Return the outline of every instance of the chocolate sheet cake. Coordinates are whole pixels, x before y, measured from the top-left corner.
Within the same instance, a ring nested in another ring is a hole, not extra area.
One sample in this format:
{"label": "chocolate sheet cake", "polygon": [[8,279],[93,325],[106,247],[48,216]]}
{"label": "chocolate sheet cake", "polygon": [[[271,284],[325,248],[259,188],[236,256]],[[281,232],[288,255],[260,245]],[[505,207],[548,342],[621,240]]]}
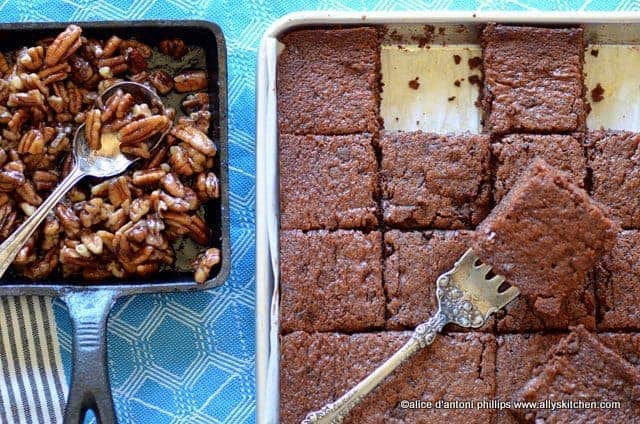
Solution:
{"label": "chocolate sheet cake", "polygon": [[[379,117],[381,29],[372,27],[296,29],[281,37],[284,48],[277,65],[280,201],[280,421],[297,424],[309,413],[340,397],[395,352],[410,336],[410,331],[436,311],[435,282],[470,247],[486,263],[520,289],[521,295],[492,317],[483,328],[475,330],[449,325],[437,339],[390,375],[347,416],[346,423],[415,423],[628,422],[640,422],[640,381],[640,254],[636,254],[640,239],[640,134],[621,131],[586,131],[583,65],[584,46],[583,29],[488,25],[481,33],[482,63],[484,76],[481,104],[485,112],[483,135],[383,131]],[[546,409],[514,410],[447,408],[416,409],[400,407],[401,400],[484,401],[532,400],[621,400],[622,409]],[[421,80],[420,91],[431,88]]]}
{"label": "chocolate sheet cake", "polygon": [[284,45],[284,49],[279,58],[277,70],[278,125],[280,133],[305,134],[348,134],[364,132],[377,132],[379,124],[379,106],[380,30],[371,26],[345,29],[325,30],[297,30],[289,32],[280,40]]}
{"label": "chocolate sheet cake", "polygon": [[279,140],[280,164],[280,221],[282,229],[303,229],[371,228],[377,225],[377,164],[371,135],[325,136],[309,136],[281,135]]}
{"label": "chocolate sheet cake", "polygon": [[408,229],[472,229],[488,214],[490,191],[489,164],[489,137],[485,135],[438,135],[419,132],[384,132],[381,136],[380,144],[382,156],[381,169],[382,206],[385,223],[392,227]]}
{"label": "chocolate sheet cake", "polygon": [[361,331],[384,327],[385,301],[382,284],[382,274],[381,233],[376,231],[365,234],[360,232],[342,230],[331,232],[322,230],[305,233],[298,230],[281,232],[280,243],[281,331],[288,332],[298,330],[309,331]]}
{"label": "chocolate sheet cake", "polygon": [[606,212],[564,174],[547,165],[543,160],[538,158],[510,191],[479,226],[473,236],[472,247],[475,253],[497,273],[504,275],[509,283],[518,287],[523,295],[534,301],[534,308],[546,316],[558,316],[561,312],[562,300],[569,294],[584,286],[588,272],[603,253],[612,247],[619,227],[607,217]]}
{"label": "chocolate sheet cake", "polygon": [[600,131],[588,132],[586,142],[589,161],[588,165],[592,172],[592,194],[595,199],[608,206],[612,213],[620,220],[623,227],[640,229],[640,167],[640,134],[623,131]]}
{"label": "chocolate sheet cake", "polygon": [[524,387],[514,395],[514,400],[529,401],[543,401],[547,400],[558,401],[621,401],[621,408],[600,409],[596,408],[582,408],[550,409],[536,408],[524,410],[514,409],[514,413],[530,422],[578,422],[582,423],[601,422],[605,423],[636,422],[640,420],[640,369],[636,368],[616,352],[602,344],[594,334],[579,326],[553,348],[533,379],[528,381]]}
{"label": "chocolate sheet cake", "polygon": [[571,175],[574,183],[583,188],[586,175],[586,160],[580,135],[548,135],[512,134],[502,138],[491,146],[495,170],[494,197],[497,204],[508,192],[536,158],[541,158],[548,164]]}
{"label": "chocolate sheet cake", "polygon": [[[493,335],[470,333],[466,334],[444,335],[436,339],[433,345],[419,352],[399,368],[346,417],[344,423],[362,424],[388,422],[406,422],[433,423],[470,421],[475,422],[493,422],[496,414],[493,409],[407,409],[400,406],[402,400],[448,401],[489,400],[495,396],[495,365],[496,343]],[[281,403],[281,423],[286,424],[298,424],[310,411],[315,410],[336,399],[356,384],[399,348],[409,338],[409,333],[391,332],[346,335],[331,333],[320,333],[310,334],[295,332],[281,338],[281,362],[288,365],[281,368],[280,377]]]}
{"label": "chocolate sheet cake", "polygon": [[628,230],[619,233],[615,246],[600,262],[593,273],[599,306],[598,328],[605,331],[613,331],[617,330],[640,331],[640,231]]}
{"label": "chocolate sheet cake", "polygon": [[586,118],[583,81],[584,41],[582,28],[550,28],[495,25],[489,24],[482,33],[484,86],[482,103],[487,115],[486,128],[492,132],[500,134],[521,132],[530,133],[549,133],[568,132],[584,130]]}

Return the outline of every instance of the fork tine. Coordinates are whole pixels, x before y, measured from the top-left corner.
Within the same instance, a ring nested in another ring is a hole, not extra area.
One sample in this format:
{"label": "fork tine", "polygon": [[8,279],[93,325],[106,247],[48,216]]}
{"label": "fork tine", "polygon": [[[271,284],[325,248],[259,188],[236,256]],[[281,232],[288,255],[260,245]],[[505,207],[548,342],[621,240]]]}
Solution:
{"label": "fork tine", "polygon": [[491,271],[492,267],[489,265],[482,263],[481,265],[477,266],[476,267],[476,268],[480,274],[481,273],[484,277],[485,276]]}
{"label": "fork tine", "polygon": [[497,288],[505,281],[505,277],[501,275],[497,275],[485,281]]}
{"label": "fork tine", "polygon": [[497,308],[499,309],[501,308],[510,302],[520,294],[520,292],[518,288],[514,286],[510,286],[506,291],[496,294],[496,300],[498,303]]}
{"label": "fork tine", "polygon": [[474,266],[475,262],[479,259],[478,258],[473,252],[470,248],[458,259],[454,268],[465,266]]}

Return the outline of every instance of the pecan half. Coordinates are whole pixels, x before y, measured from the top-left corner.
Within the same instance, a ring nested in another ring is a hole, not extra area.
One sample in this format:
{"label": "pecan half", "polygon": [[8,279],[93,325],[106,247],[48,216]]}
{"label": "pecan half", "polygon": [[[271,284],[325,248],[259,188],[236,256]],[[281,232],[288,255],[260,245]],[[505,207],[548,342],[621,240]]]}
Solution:
{"label": "pecan half", "polygon": [[197,176],[195,185],[198,196],[201,201],[206,201],[210,199],[215,199],[219,197],[219,181],[217,177],[212,171],[208,173],[201,173]]}
{"label": "pecan half", "polygon": [[19,107],[42,106],[44,103],[44,96],[38,89],[34,89],[27,92],[11,93],[6,104],[11,107]]}
{"label": "pecan half", "polygon": [[29,71],[34,71],[38,69],[43,66],[44,62],[44,48],[41,46],[35,46],[37,47],[25,48],[18,54],[17,61],[20,67]]}
{"label": "pecan half", "polygon": [[150,117],[141,119],[133,122],[123,127],[120,131],[121,143],[125,146],[140,143],[150,138],[167,130],[171,123],[167,117],[162,115],[156,115]]}
{"label": "pecan half", "polygon": [[31,264],[23,269],[22,270],[23,275],[28,278],[32,280],[40,280],[45,278],[51,274],[55,270],[57,266],[59,261],[59,257],[57,252],[53,249],[51,249],[40,259]]}
{"label": "pecan half", "polygon": [[122,96],[116,109],[116,118],[120,119],[124,118],[133,106],[135,102],[134,97],[129,93],[127,93]]}
{"label": "pecan half", "polygon": [[73,237],[77,235],[80,231],[80,220],[71,207],[63,204],[59,204],[55,206],[54,212],[62,226],[65,232],[68,236]]}
{"label": "pecan half", "polygon": [[44,152],[45,148],[44,144],[45,140],[43,135],[41,131],[37,129],[33,129],[26,132],[22,137],[18,145],[17,149],[19,153],[40,154]]}
{"label": "pecan half", "polygon": [[102,112],[98,109],[94,109],[85,114],[85,137],[87,141],[87,144],[91,150],[98,150],[101,145],[101,134],[102,122],[101,118]]}
{"label": "pecan half", "polygon": [[171,129],[171,134],[205,155],[208,156],[215,156],[217,150],[215,145],[211,139],[203,132],[192,126],[182,125],[178,124]]}
{"label": "pecan half", "polygon": [[47,85],[66,79],[70,72],[71,68],[69,64],[65,62],[52,67],[48,67],[41,70],[38,75],[44,84]]}
{"label": "pecan half", "polygon": [[209,94],[202,92],[190,94],[182,101],[182,107],[185,112],[190,113],[194,111],[199,109],[208,110],[209,106]]}
{"label": "pecan half", "polygon": [[197,91],[205,89],[208,85],[206,72],[201,70],[193,70],[191,71],[184,71],[178,75],[174,78],[174,82],[176,91],[183,93],[184,92]]}
{"label": "pecan half", "polygon": [[158,48],[160,52],[173,58],[177,60],[184,56],[187,52],[187,47],[183,40],[176,38],[172,38],[163,40],[159,43]]}
{"label": "pecan half", "polygon": [[106,42],[103,48],[103,52],[102,57],[107,58],[113,56],[113,55],[119,48],[122,42],[122,39],[114,35],[109,38]]}
{"label": "pecan half", "polygon": [[46,53],[45,62],[47,66],[52,67],[72,55],[81,46],[82,42],[80,37],[83,30],[78,26],[71,24],[64,31],[59,34],[47,48]]}
{"label": "pecan half", "polygon": [[38,195],[31,181],[27,180],[15,189],[16,194],[26,202],[30,204],[35,206],[39,206],[42,202],[42,198]]}
{"label": "pecan half", "polygon": [[215,248],[208,249],[202,254],[197,257],[193,264],[195,269],[194,278],[197,283],[202,284],[208,279],[211,271],[213,267],[219,263],[221,258],[220,249]]}
{"label": "pecan half", "polygon": [[140,186],[156,185],[166,174],[166,172],[160,168],[155,168],[157,169],[138,170],[133,173],[132,181],[134,185]]}
{"label": "pecan half", "polygon": [[174,85],[174,81],[172,77],[164,71],[160,70],[154,70],[148,77],[150,82],[156,89],[161,95],[165,95],[169,93],[173,89]]}
{"label": "pecan half", "polygon": [[34,172],[32,179],[36,191],[51,191],[55,188],[58,183],[59,179],[57,172],[53,171],[38,170]]}
{"label": "pecan half", "polygon": [[122,176],[116,178],[111,180],[109,184],[108,195],[110,203],[116,207],[121,206],[124,202],[131,199],[131,192],[129,188],[128,183],[126,178]]}

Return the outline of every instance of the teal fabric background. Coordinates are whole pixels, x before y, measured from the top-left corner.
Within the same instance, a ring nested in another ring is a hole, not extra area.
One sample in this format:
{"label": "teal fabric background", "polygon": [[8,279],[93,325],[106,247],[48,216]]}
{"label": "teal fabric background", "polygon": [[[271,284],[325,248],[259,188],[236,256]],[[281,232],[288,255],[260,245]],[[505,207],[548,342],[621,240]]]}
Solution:
{"label": "teal fabric background", "polygon": [[[640,3],[636,0],[609,1],[585,0],[546,1],[524,0],[399,0],[357,1],[335,0],[312,1],[224,0],[125,0],[107,1],[85,0],[50,1],[34,0],[0,1],[0,20],[7,22],[157,19],[203,19],[217,22],[223,29],[227,38],[229,78],[229,165],[231,200],[232,271],[228,282],[219,289],[203,293],[138,296],[119,302],[110,319],[108,346],[110,373],[119,422],[124,423],[247,423],[255,422],[255,345],[254,341],[255,255],[254,209],[255,147],[255,73],[257,48],[262,34],[275,19],[294,11],[318,9],[327,10],[482,10],[639,11]],[[70,327],[64,306],[57,300],[54,304],[67,379],[70,371]]]}

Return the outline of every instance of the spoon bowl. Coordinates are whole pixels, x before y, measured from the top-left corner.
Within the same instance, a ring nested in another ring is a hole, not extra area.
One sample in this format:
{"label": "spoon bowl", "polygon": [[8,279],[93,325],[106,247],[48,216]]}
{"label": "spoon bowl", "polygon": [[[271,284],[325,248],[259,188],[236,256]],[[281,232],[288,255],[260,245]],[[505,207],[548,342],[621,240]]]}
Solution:
{"label": "spoon bowl", "polygon": [[[85,124],[83,123],[76,131],[73,142],[73,153],[76,166],[80,169],[87,175],[104,178],[120,174],[126,170],[133,163],[140,159],[138,158],[131,159],[120,152],[114,156],[109,156],[97,155],[89,148],[85,136]],[[119,90],[132,95],[136,104],[146,103],[151,109],[156,108],[160,114],[165,114],[166,110],[160,97],[153,91],[145,85],[134,82],[121,82],[115,84],[104,91],[102,95],[96,99],[96,105],[102,109],[108,98]],[[168,132],[169,128],[165,132],[158,134],[149,141],[151,151],[156,147]]]}

